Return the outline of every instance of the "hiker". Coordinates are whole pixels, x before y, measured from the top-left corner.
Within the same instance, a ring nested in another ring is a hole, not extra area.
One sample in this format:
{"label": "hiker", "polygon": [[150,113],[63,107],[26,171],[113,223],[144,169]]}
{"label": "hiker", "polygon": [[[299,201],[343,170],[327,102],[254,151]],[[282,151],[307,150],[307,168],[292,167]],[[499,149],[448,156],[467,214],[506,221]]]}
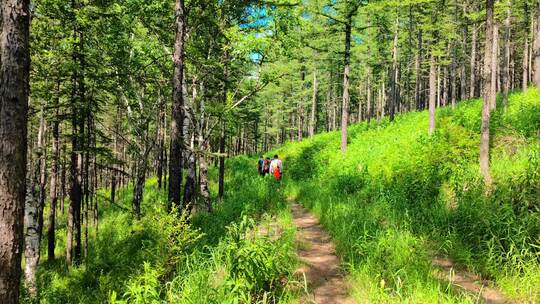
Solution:
{"label": "hiker", "polygon": [[261,155],[258,161],[257,165],[257,169],[260,176],[264,176],[265,175],[264,168],[265,161],[263,156]]}
{"label": "hiker", "polygon": [[279,158],[278,155],[274,155],[274,159],[271,161],[270,166],[270,174],[271,174],[275,177],[277,181],[280,181],[282,177],[282,162]]}
{"label": "hiker", "polygon": [[264,166],[263,171],[264,169],[264,175],[269,174],[270,172],[270,164],[271,162],[270,157],[266,157],[265,161],[264,162]]}

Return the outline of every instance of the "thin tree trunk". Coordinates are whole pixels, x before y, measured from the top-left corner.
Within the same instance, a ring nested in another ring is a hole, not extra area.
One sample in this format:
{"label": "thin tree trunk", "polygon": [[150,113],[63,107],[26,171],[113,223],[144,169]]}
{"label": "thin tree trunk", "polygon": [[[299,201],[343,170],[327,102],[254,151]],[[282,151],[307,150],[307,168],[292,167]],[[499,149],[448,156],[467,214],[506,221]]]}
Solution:
{"label": "thin tree trunk", "polygon": [[537,87],[540,88],[540,3],[537,3],[536,7],[535,20],[536,20],[535,24],[536,24],[534,44],[533,49],[533,55],[534,77],[534,82]]}
{"label": "thin tree trunk", "polygon": [[342,107],[341,130],[341,149],[342,153],[345,153],[347,148],[347,133],[349,110],[349,83],[350,61],[351,34],[352,30],[352,16],[350,16],[346,25],[345,32],[345,58],[344,62],[343,85],[343,96]]}
{"label": "thin tree trunk", "polygon": [[184,0],[175,0],[175,11],[176,21],[175,19],[176,34],[173,59],[174,70],[173,77],[173,100],[172,105],[171,138],[169,169],[169,180],[168,205],[170,210],[173,205],[181,210],[181,194],[182,172],[183,137],[182,130],[184,120],[183,115],[184,98],[182,88],[183,83],[184,61],[184,46],[185,24],[185,15]]}
{"label": "thin tree trunk", "polygon": [[372,70],[368,69],[367,82],[366,86],[367,86],[366,90],[367,96],[367,118],[368,124],[370,123],[372,115],[372,100],[371,83],[371,71]]}
{"label": "thin tree trunk", "polygon": [[506,110],[508,103],[508,96],[510,88],[510,39],[511,31],[510,27],[511,17],[511,5],[512,1],[508,0],[508,7],[506,11],[506,17],[504,23],[504,50],[503,48],[504,53],[502,63],[503,61],[502,74],[502,96],[504,108]]}
{"label": "thin tree trunk", "polygon": [[312,86],[313,86],[312,100],[310,116],[309,129],[309,136],[312,137],[314,136],[316,131],[317,117],[317,102],[318,88],[317,73],[317,69],[314,69],[313,74],[313,82]]}
{"label": "thin tree trunk", "polygon": [[[24,224],[26,228],[25,241],[25,285],[28,290],[30,297],[36,299],[38,294],[36,273],[40,257],[40,252],[39,223],[39,200],[36,195],[35,185],[39,175],[40,160],[39,151],[38,154],[38,158],[37,163],[31,166],[29,174],[27,194],[25,206],[25,211]],[[40,133],[42,129],[40,125]]]}
{"label": "thin tree trunk", "polygon": [[493,37],[494,33],[494,0],[486,0],[487,5],[486,12],[486,37],[484,63],[484,69],[483,78],[484,82],[483,93],[484,97],[483,101],[481,130],[480,151],[479,159],[480,165],[480,172],[484,179],[485,185],[489,187],[491,185],[492,181],[489,169],[490,129],[489,127],[490,123],[490,108],[492,97],[492,74],[493,70],[492,57],[494,45]]}
{"label": "thin tree trunk", "polygon": [[496,108],[497,86],[498,65],[498,60],[499,42],[498,44],[499,36],[499,32],[498,34],[499,27],[496,21],[494,21],[493,28],[493,38],[492,36],[493,41],[491,59],[491,74],[492,80],[491,78],[490,107],[491,112]]}
{"label": "thin tree trunk", "polygon": [[218,190],[218,195],[220,199],[222,199],[224,195],[224,189],[225,167],[225,139],[226,141],[225,134],[226,124],[224,119],[222,119],[220,129],[220,133],[219,150],[220,154],[219,161],[219,167]]}
{"label": "thin tree trunk", "polygon": [[57,183],[58,179],[58,173],[60,153],[59,111],[60,81],[58,81],[56,85],[56,95],[54,99],[55,115],[53,121],[52,136],[53,134],[52,151],[51,178],[50,179],[50,205],[48,221],[49,224],[47,233],[48,237],[48,261],[51,262],[55,260],[55,233],[56,213],[58,197],[58,187]]}
{"label": "thin tree trunk", "polygon": [[418,31],[418,53],[416,54],[415,67],[416,78],[415,85],[415,98],[416,106],[418,109],[422,109],[423,102],[422,99],[422,89],[423,91],[422,84],[422,31],[420,28]]}
{"label": "thin tree trunk", "polygon": [[[32,298],[36,298],[38,293],[36,279],[36,274],[40,256],[40,227],[41,201],[44,189],[43,185],[45,165],[45,149],[46,125],[43,105],[40,112],[40,121],[37,139],[37,148],[35,151],[36,163],[30,174],[30,186],[27,191],[27,195],[25,207],[25,225],[26,229],[25,242],[25,284]],[[39,179],[39,196],[36,198],[35,184]]]}
{"label": "thin tree trunk", "polygon": [[476,96],[475,92],[476,84],[476,68],[477,40],[478,31],[477,26],[473,24],[472,27],[473,27],[472,36],[471,49],[470,70],[470,86],[469,90],[471,99],[475,97]]}
{"label": "thin tree trunk", "polygon": [[398,52],[399,24],[399,20],[397,16],[395,24],[396,28],[394,34],[392,57],[392,69],[391,74],[392,72],[391,79],[391,92],[389,109],[390,115],[390,121],[393,121],[394,119],[398,96],[397,82],[398,78]]}
{"label": "thin tree trunk", "polygon": [[522,90],[527,93],[528,85],[529,72],[528,70],[529,58],[528,60],[529,54],[529,43],[528,41],[529,37],[528,24],[528,20],[529,10],[527,4],[525,4],[524,20],[525,22],[525,29],[524,46],[523,50],[522,71]]}
{"label": "thin tree trunk", "polygon": [[358,89],[358,110],[357,123],[361,123],[364,118],[363,108],[362,97],[362,86],[363,85],[359,84]]}
{"label": "thin tree trunk", "polygon": [[433,52],[430,57],[430,62],[429,85],[429,113],[429,130],[428,134],[431,136],[435,130],[435,113],[437,88],[436,83],[436,68],[435,57]]}

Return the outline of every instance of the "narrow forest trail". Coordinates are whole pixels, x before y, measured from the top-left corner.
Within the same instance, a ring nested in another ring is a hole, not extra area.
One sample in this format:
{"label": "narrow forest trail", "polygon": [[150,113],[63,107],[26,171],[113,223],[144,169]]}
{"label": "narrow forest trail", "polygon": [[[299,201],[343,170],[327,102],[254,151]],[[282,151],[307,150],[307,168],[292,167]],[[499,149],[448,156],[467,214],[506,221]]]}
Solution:
{"label": "narrow forest trail", "polygon": [[440,279],[449,282],[454,287],[461,291],[475,295],[481,303],[494,304],[510,304],[515,302],[508,299],[497,289],[489,286],[492,285],[490,281],[484,280],[477,275],[455,267],[455,263],[449,258],[436,257],[432,259],[432,265],[441,270],[435,275]]}
{"label": "narrow forest trail", "polygon": [[330,237],[319,223],[318,219],[311,214],[301,206],[296,203],[292,203],[291,208],[293,216],[293,222],[298,229],[297,240],[300,245],[298,251],[298,255],[302,264],[297,272],[302,278],[304,274],[308,283],[309,295],[303,299],[301,303],[332,304],[344,304],[355,303],[347,294],[348,289],[340,268],[340,261],[335,251],[335,247]]}

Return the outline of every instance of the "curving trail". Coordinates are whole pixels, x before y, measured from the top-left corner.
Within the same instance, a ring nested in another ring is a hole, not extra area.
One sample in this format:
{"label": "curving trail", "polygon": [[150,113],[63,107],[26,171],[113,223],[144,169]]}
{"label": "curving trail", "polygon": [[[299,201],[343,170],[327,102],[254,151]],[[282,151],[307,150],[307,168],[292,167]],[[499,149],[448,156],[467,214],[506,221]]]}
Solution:
{"label": "curving trail", "polygon": [[319,223],[317,219],[298,204],[292,202],[291,207],[293,215],[293,220],[298,230],[298,242],[303,245],[298,251],[298,255],[303,265],[296,271],[302,279],[305,274],[308,284],[310,295],[301,301],[303,303],[330,304],[351,304],[355,302],[348,296],[346,283],[340,269],[340,261],[336,254],[334,245],[330,237]]}

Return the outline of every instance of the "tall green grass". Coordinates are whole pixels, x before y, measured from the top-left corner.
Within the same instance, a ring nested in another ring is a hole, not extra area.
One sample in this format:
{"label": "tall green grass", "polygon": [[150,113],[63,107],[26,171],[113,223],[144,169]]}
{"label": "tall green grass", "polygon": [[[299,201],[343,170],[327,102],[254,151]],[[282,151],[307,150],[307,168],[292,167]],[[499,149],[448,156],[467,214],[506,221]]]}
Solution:
{"label": "tall green grass", "polygon": [[[276,185],[269,180],[259,178],[252,168],[251,160],[247,158],[238,158],[227,161],[226,195],[211,214],[201,211],[192,217],[189,224],[185,219],[179,219],[176,212],[166,213],[166,191],[157,191],[155,178],[146,182],[142,207],[143,217],[139,221],[130,214],[131,186],[119,190],[118,205],[112,206],[105,203],[100,208],[100,219],[99,230],[90,229],[89,253],[83,264],[69,269],[65,262],[65,215],[59,217],[57,260],[53,263],[46,262],[43,253],[38,275],[39,291],[38,303],[287,303],[295,296],[287,286],[294,281],[292,276],[296,263],[294,256],[294,230],[290,221],[286,221],[287,207],[282,196],[275,194]],[[275,221],[276,214],[282,227],[279,237],[272,237],[256,232],[263,223]],[[100,194],[106,197],[110,194],[103,188]],[[32,302],[27,298],[22,302]]]}
{"label": "tall green grass", "polygon": [[428,121],[427,112],[412,113],[397,116],[395,122],[382,121],[378,127],[375,122],[350,126],[348,152],[342,156],[339,147],[339,136],[337,132],[321,134],[303,142],[287,144],[275,151],[284,157],[286,180],[288,193],[317,214],[336,241],[339,254],[343,257],[350,275],[357,299],[361,302],[409,303],[451,303],[474,302],[475,296],[457,292],[434,274],[437,270],[431,264],[431,258],[437,255],[450,256],[464,267],[495,281],[507,296],[518,301],[540,301],[540,161],[540,89],[531,88],[527,94],[512,94],[506,112],[500,106],[492,118],[491,170],[495,183],[491,194],[487,196],[479,173],[478,160],[481,100],[461,102],[455,110],[444,108],[437,110],[437,130],[433,137],[427,137]]}

